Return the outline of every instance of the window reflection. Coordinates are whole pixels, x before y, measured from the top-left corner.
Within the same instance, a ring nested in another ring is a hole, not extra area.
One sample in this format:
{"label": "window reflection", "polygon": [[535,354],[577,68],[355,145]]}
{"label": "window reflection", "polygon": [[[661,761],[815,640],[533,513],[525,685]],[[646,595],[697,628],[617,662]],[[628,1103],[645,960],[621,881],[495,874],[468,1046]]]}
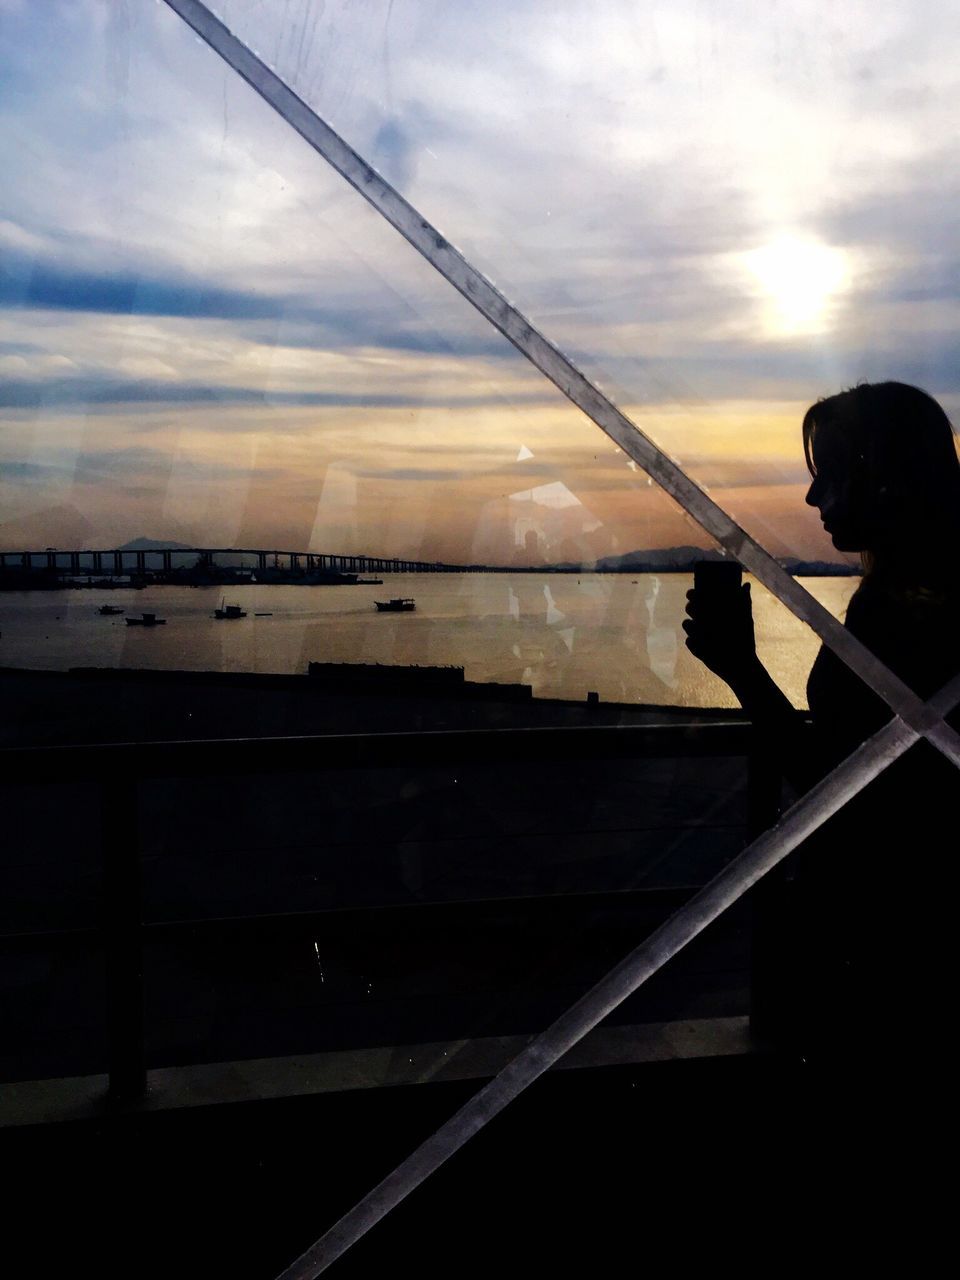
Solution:
{"label": "window reflection", "polygon": [[[445,287],[161,6],[131,14],[94,4],[14,7],[7,151],[16,183],[3,224],[0,360],[5,370],[0,645],[9,744],[325,736],[319,764],[255,741],[244,758],[183,753],[174,779],[136,774],[136,752],[106,754],[112,773],[84,772],[46,826],[35,791],[17,791],[18,825],[50,857],[39,870],[24,854],[3,869],[11,886],[33,885],[10,931],[41,928],[46,893],[60,893],[55,924],[84,932],[83,965],[14,963],[16,1028],[33,1046],[8,1073],[113,1070],[100,971],[116,964],[116,937],[90,941],[112,871],[85,847],[71,860],[68,828],[78,816],[91,843],[142,854],[149,1031],[138,1066],[465,1040],[534,1034],[776,816],[780,780],[761,778],[731,692],[690,658],[679,630],[694,563],[716,554],[697,527]],[[814,385],[851,382],[892,350],[945,385],[945,321],[938,303],[917,330],[905,271],[923,234],[936,260],[948,217],[877,219],[880,194],[930,183],[942,137],[933,103],[890,64],[888,46],[914,36],[935,68],[949,42],[900,20],[844,27],[827,98],[811,95],[805,57],[770,59],[788,19],[764,20],[744,47],[706,48],[698,14],[654,12],[642,30],[613,5],[563,22],[521,5],[510,42],[494,37],[496,12],[439,17],[434,6],[410,5],[376,48],[349,6],[255,6],[225,3],[220,10],[260,49],[275,43],[279,69],[436,221],[839,617],[859,584],[849,547],[830,547],[803,504],[798,406]],[[748,903],[690,960],[617,1013],[625,1025],[748,1018]],[[754,583],[756,643],[797,717],[817,641]],[[859,187],[844,184],[839,151],[822,146],[827,122],[896,103],[901,130],[891,175],[877,139],[861,137]],[[71,1061],[56,1058],[58,1017],[73,1005]],[[517,739],[496,759],[491,734],[534,729],[558,734]],[[441,759],[424,731],[464,731]],[[389,759],[369,762],[370,741],[401,734]],[[621,729],[637,731],[635,753],[606,755]],[[460,58],[481,25],[489,58]],[[440,1074],[446,1047],[422,1055]]]}

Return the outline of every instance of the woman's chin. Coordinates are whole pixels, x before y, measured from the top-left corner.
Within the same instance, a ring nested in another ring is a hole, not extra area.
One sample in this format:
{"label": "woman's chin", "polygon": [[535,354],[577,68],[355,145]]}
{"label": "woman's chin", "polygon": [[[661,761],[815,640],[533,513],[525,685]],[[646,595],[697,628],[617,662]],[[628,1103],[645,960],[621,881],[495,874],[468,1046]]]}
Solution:
{"label": "woman's chin", "polygon": [[827,530],[827,531],[836,550],[849,553],[860,553],[863,549],[863,539],[854,537],[841,531],[833,531]]}

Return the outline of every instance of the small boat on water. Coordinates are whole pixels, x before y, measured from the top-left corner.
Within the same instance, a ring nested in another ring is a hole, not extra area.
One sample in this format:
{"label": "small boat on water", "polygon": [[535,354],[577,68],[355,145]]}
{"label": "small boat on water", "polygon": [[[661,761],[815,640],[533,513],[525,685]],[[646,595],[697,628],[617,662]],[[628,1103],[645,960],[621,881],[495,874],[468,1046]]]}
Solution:
{"label": "small boat on water", "polygon": [[97,611],[100,615],[108,616],[121,615],[124,611],[123,607],[109,604],[102,604]]}
{"label": "small boat on water", "polygon": [[377,611],[392,612],[414,611],[415,607],[415,602],[413,598],[394,598],[387,601],[375,601]]}
{"label": "small boat on water", "polygon": [[383,585],[383,579],[362,579],[358,578],[356,584],[357,585]]}
{"label": "small boat on water", "polygon": [[220,608],[214,609],[214,619],[238,619],[247,617],[246,612],[238,605],[225,605],[222,597]]}
{"label": "small boat on water", "polygon": [[151,627],[166,624],[166,619],[158,618],[155,613],[149,612],[144,612],[141,617],[127,617],[125,620],[127,625]]}

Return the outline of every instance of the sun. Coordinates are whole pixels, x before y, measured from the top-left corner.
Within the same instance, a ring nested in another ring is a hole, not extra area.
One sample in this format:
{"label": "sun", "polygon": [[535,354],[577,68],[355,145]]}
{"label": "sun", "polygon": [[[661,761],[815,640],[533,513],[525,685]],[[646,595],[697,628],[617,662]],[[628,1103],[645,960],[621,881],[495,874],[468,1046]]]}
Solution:
{"label": "sun", "polygon": [[771,331],[780,335],[813,334],[823,332],[829,327],[833,304],[838,296],[848,288],[850,273],[845,251],[810,239],[785,236],[743,255],[743,261],[750,275],[766,300],[766,322]]}

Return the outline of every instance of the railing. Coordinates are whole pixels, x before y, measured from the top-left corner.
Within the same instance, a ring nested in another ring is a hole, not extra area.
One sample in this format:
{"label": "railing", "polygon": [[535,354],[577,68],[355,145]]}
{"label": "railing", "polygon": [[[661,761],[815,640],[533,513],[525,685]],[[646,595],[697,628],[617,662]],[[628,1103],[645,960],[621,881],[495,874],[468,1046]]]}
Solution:
{"label": "railing", "polygon": [[[138,833],[140,783],[170,777],[206,778],[277,775],[397,766],[502,765],[513,762],[570,763],[580,760],[647,759],[654,757],[747,757],[748,827],[751,835],[765,829],[777,814],[779,777],[766,758],[754,751],[753,731],[747,723],[718,721],[714,724],[564,727],[315,736],[4,749],[0,753],[0,776],[7,782],[85,781],[100,787],[103,858],[103,908],[100,928],[12,935],[0,939],[6,948],[101,936],[104,943],[107,997],[107,1050],[110,1096],[130,1104],[144,1094],[146,1078],[143,969],[145,936],[176,934],[178,930],[261,929],[266,919],[282,930],[315,918],[330,919],[330,910],[275,917],[248,915],[143,924],[140,841]],[[448,911],[457,904],[438,904],[433,910]]]}

